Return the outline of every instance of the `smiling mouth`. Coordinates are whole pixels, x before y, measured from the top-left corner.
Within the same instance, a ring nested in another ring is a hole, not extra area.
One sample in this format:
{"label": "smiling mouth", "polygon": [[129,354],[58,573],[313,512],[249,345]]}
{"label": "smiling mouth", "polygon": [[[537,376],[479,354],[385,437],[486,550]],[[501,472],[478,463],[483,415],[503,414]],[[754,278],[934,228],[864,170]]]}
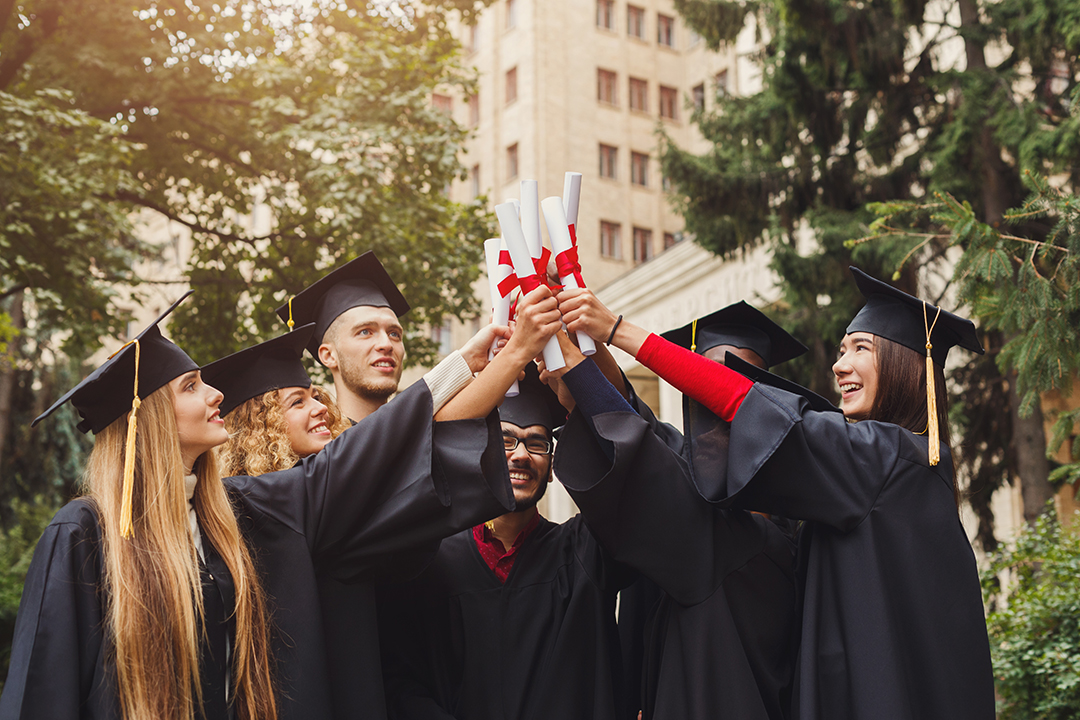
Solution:
{"label": "smiling mouth", "polygon": [[325,422],[321,422],[309,430],[309,434],[329,434],[329,429]]}
{"label": "smiling mouth", "polygon": [[386,359],[380,360],[372,364],[372,366],[379,369],[388,370],[392,370],[396,368],[396,364],[393,360]]}
{"label": "smiling mouth", "polygon": [[523,484],[532,480],[533,476],[532,472],[510,469],[509,474],[510,480],[512,484]]}
{"label": "smiling mouth", "polygon": [[862,389],[862,385],[854,383],[844,383],[839,385],[841,393],[845,395],[849,393],[857,391]]}
{"label": "smiling mouth", "polygon": [[208,422],[224,422],[220,417],[220,411],[216,409],[212,414],[208,420]]}

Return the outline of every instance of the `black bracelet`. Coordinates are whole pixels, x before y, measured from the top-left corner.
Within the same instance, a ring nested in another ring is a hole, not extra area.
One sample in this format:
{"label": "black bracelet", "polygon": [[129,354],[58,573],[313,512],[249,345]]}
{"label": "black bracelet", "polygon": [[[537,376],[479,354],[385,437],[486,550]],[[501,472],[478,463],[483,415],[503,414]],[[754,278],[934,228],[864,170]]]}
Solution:
{"label": "black bracelet", "polygon": [[617,319],[607,340],[606,339],[605,345],[610,346],[613,339],[616,331],[623,319],[623,316],[620,314]]}

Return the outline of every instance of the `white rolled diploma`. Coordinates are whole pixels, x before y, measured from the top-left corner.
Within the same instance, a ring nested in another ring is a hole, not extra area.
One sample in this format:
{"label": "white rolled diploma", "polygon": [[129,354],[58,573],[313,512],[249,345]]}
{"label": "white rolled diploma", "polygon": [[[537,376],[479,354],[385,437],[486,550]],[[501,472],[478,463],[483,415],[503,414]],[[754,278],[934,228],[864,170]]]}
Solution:
{"label": "white rolled diploma", "polygon": [[564,177],[564,184],[562,200],[564,213],[565,213],[568,225],[576,225],[577,221],[580,196],[580,190],[582,177],[581,173],[567,171]]}
{"label": "white rolled diploma", "polygon": [[[508,325],[509,317],[511,302],[509,295],[503,297],[497,287],[502,281],[513,273],[512,269],[499,263],[499,256],[503,246],[502,238],[493,238],[485,241],[484,246],[492,308],[492,323],[499,325]],[[506,393],[506,397],[514,397],[518,395],[520,390],[516,379]],[[494,356],[494,351],[499,338],[495,338],[489,352],[489,362]]]}
{"label": "white rolled diploma", "polygon": [[541,257],[542,251],[542,244],[540,220],[540,203],[538,193],[538,182],[534,180],[521,180],[520,185],[521,200],[520,205],[520,218],[522,230],[531,258],[537,259]]}
{"label": "white rolled diploma", "polygon": [[[519,279],[535,276],[535,269],[532,263],[532,259],[515,210],[512,203],[504,203],[494,207],[502,231],[502,235],[512,260],[515,272]],[[565,367],[565,360],[559,346],[557,337],[552,337],[545,346],[543,350],[544,363],[548,371],[554,371]]]}
{"label": "white rolled diploma", "polygon": [[[545,199],[541,203],[550,241],[556,257],[561,253],[573,248],[566,217],[563,211],[563,199],[557,196],[553,196]],[[588,356],[596,353],[596,347],[592,338],[585,333],[580,331],[576,333],[579,348],[584,355]],[[579,287],[575,277],[571,275],[564,276],[560,274],[560,281],[565,288],[574,289]]]}

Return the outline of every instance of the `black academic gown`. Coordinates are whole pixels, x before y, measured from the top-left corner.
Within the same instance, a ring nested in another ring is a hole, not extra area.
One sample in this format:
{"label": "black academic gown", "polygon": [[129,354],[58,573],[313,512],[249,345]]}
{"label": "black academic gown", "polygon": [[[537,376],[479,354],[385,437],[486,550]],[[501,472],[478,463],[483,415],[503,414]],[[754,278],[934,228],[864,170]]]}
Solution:
{"label": "black academic gown", "polygon": [[642,710],[645,719],[721,718],[774,720],[787,717],[794,658],[796,596],[792,542],[773,522],[748,512],[726,510],[704,500],[690,480],[686,461],[646,419],[629,412],[605,413],[594,418],[596,431],[613,450],[614,461],[609,460],[578,411],[573,412],[564,430],[555,454],[555,470],[596,533],[614,557],[650,578],[664,591],[645,629]]}
{"label": "black academic gown", "polygon": [[479,554],[471,529],[444,540],[434,561],[416,581],[388,589],[384,605],[398,608],[393,617],[385,617],[383,640],[387,656],[387,682],[390,716],[395,720],[444,719],[473,720],[624,720],[627,714],[622,687],[618,634],[614,614],[616,593],[634,577],[611,561],[578,516],[558,525],[543,519],[523,543],[504,585]]}
{"label": "black academic gown", "polygon": [[[425,554],[433,554],[439,539],[513,508],[497,413],[484,420],[433,423],[431,395],[425,383],[418,383],[294,468],[257,477],[232,477],[225,481],[269,601],[280,720],[333,718],[333,695],[317,576],[364,584],[387,577]],[[71,718],[120,719],[109,649],[102,633],[101,559],[96,515],[84,500],[76,500],[61,510],[46,530],[31,562],[17,620],[10,670],[0,703],[0,719]],[[352,680],[351,697],[367,718],[385,718],[374,602],[356,609],[357,657],[366,671]]]}
{"label": "black academic gown", "polygon": [[870,421],[848,424],[839,414],[810,411],[802,397],[755,383],[732,422],[726,493],[732,504],[806,520],[800,540],[800,577],[803,593],[801,641],[793,707],[797,720],[841,720],[849,718],[884,720],[966,719],[991,720],[995,714],[992,670],[976,561],[959,517],[952,490],[952,462],[946,446],[936,468],[928,464],[927,439],[892,424]]}

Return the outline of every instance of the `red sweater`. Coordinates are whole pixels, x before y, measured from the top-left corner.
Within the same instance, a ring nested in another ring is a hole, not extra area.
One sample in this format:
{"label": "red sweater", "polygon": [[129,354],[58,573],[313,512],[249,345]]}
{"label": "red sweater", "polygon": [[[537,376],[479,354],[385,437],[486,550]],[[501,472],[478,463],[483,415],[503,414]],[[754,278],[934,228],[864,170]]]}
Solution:
{"label": "red sweater", "polygon": [[650,334],[636,355],[636,359],[681,392],[703,404],[720,417],[729,422],[733,419],[741,403],[753,385],[752,381],[725,366],[668,341],[654,334]]}

